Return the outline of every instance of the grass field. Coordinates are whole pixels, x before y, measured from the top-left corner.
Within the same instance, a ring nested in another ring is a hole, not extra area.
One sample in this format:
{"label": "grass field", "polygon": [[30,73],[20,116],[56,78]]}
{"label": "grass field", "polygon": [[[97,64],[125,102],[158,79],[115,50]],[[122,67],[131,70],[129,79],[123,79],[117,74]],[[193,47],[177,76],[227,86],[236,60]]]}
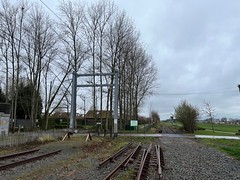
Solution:
{"label": "grass field", "polygon": [[[228,132],[235,133],[240,129],[240,125],[224,124],[214,124],[214,129],[215,131],[219,131]],[[198,127],[203,128],[205,128],[207,130],[212,130],[212,127],[211,123],[200,123],[199,122]]]}
{"label": "grass field", "polygon": [[[232,136],[236,135],[236,134],[240,129],[240,125],[222,124],[214,124],[214,132],[213,132],[211,123],[198,123],[198,127],[200,130],[195,131],[194,135],[208,135],[225,136]],[[181,123],[177,122],[172,123],[170,122],[160,122],[164,125],[167,126],[175,127],[173,128],[181,129],[182,127]],[[205,129],[206,130],[201,130],[201,129]]]}
{"label": "grass field", "polygon": [[236,159],[240,160],[240,141],[238,140],[234,140],[218,139],[201,139],[200,141],[205,144],[209,145],[220,150],[221,151],[225,152],[226,153],[232,157],[236,158]]}
{"label": "grass field", "polygon": [[206,135],[221,136],[236,136],[236,134],[231,132],[225,132],[217,131],[213,132],[212,130],[198,130],[193,133],[196,135]]}

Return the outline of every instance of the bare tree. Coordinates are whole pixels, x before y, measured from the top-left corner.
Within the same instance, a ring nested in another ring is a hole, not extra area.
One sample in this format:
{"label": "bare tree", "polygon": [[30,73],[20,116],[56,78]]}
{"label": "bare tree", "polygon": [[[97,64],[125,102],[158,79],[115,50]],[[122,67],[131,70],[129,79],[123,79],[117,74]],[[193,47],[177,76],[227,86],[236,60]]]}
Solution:
{"label": "bare tree", "polygon": [[9,75],[10,71],[9,64],[9,51],[10,45],[9,41],[4,37],[8,37],[4,34],[7,34],[3,31],[5,30],[1,30],[2,37],[1,38],[1,53],[2,59],[1,57],[1,62],[3,65],[1,66],[6,68],[2,68],[2,74],[3,72],[2,76],[6,78],[1,82],[4,82],[5,88],[6,103],[8,103],[9,99]]}
{"label": "bare tree", "polygon": [[[66,58],[67,62],[66,63],[70,65],[70,69],[75,72],[79,72],[82,67],[84,61],[87,57],[86,56],[86,49],[84,46],[82,38],[83,14],[84,16],[84,7],[82,4],[78,3],[73,3],[72,1],[64,2],[66,1],[61,1],[61,3],[59,7],[61,15],[63,18],[59,24],[62,32],[62,37],[61,39],[63,43],[62,56]],[[75,128],[77,127],[77,123],[75,121]],[[67,95],[67,93],[68,89],[64,94]]]}
{"label": "bare tree", "polygon": [[[23,30],[24,16],[26,12],[26,3],[22,2],[13,5],[7,0],[2,0],[2,7],[0,11],[2,23],[0,24],[2,25],[1,30],[4,35],[6,35],[4,38],[9,42],[8,46],[5,42],[6,48],[4,54],[7,69],[6,73],[10,72],[7,70],[11,69],[11,82],[12,80],[11,86],[10,97],[12,106],[11,107],[11,120],[16,119],[16,113],[18,97],[18,88],[21,70],[20,64],[21,56],[22,38],[23,34]],[[8,89],[8,77],[6,80],[6,92]],[[9,57],[8,59],[8,55],[9,53]],[[9,75],[6,76],[9,77]]]}
{"label": "bare tree", "polygon": [[157,123],[160,122],[160,117],[158,113],[159,112],[153,111],[151,113],[152,124],[153,122],[154,127],[156,127]]}
{"label": "bare tree", "polygon": [[[119,85],[120,83],[119,91],[119,95],[120,123],[120,127],[122,127],[122,119],[131,118],[138,119],[138,109],[145,97],[149,96],[153,92],[153,88],[155,84],[157,71],[153,63],[152,64],[152,59],[141,46],[139,39],[139,33],[137,33],[132,23],[126,16],[125,12],[116,13],[114,21],[109,25],[109,31],[107,34],[106,42],[107,46],[106,56],[108,57],[105,65],[106,69],[110,72],[114,72],[115,68],[119,70]],[[110,111],[111,113],[112,109],[113,93],[112,89],[109,89]],[[112,77],[109,83],[113,83],[114,78]]]}
{"label": "bare tree", "polygon": [[214,128],[213,117],[214,119],[215,109],[211,106],[210,102],[204,101],[204,106],[205,106],[202,110],[203,113],[207,114],[208,118],[209,117],[212,127],[213,134],[215,132]]}
{"label": "bare tree", "polygon": [[[102,111],[105,104],[107,109],[112,115],[113,107],[113,88],[96,88],[95,83],[106,84],[114,84],[114,76],[97,78],[96,73],[114,73],[117,68],[119,72],[119,95],[120,127],[127,123],[124,120],[138,117],[139,108],[145,98],[153,93],[154,82],[156,81],[156,69],[151,58],[141,44],[138,31],[136,31],[132,21],[128,18],[125,12],[118,11],[117,7],[112,2],[103,0],[86,7],[83,4],[65,0],[61,1],[59,7],[61,18],[58,17],[57,23],[50,19],[42,7],[37,4],[33,6],[22,6],[25,4],[12,5],[9,0],[2,0],[2,6],[0,10],[1,51],[2,57],[1,62],[6,68],[5,75],[6,95],[8,95],[8,89],[11,89],[10,94],[10,99],[13,104],[12,108],[16,109],[17,95],[17,89],[19,82],[19,78],[28,79],[33,89],[31,96],[32,103],[31,118],[32,127],[35,126],[36,113],[34,113],[40,105],[38,99],[40,93],[44,98],[44,108],[45,130],[48,126],[48,116],[70,95],[69,88],[71,84],[69,75],[71,71],[94,74],[92,79],[84,79],[83,81],[88,82],[94,85],[92,89],[93,107],[94,112],[98,107]],[[113,121],[106,120],[106,129],[111,128]],[[13,110],[12,118],[16,118]],[[13,82],[9,85],[9,79]]]}
{"label": "bare tree", "polygon": [[135,105],[134,110],[135,108],[135,116],[138,117],[138,109],[141,105],[144,99],[154,93],[154,90],[157,86],[157,71],[156,67],[153,62],[151,56],[148,55],[145,50],[141,50],[141,49],[139,50],[144,52],[140,53],[140,52],[138,53],[142,55],[141,56],[138,63],[139,66],[137,68],[135,74],[136,84],[134,88],[135,88],[135,93],[134,98],[136,102],[134,103]]}
{"label": "bare tree", "polygon": [[43,76],[44,72],[49,69],[49,63],[51,62],[55,48],[56,41],[57,39],[53,31],[53,23],[42,7],[37,4],[35,4],[31,9],[28,15],[28,23],[25,24],[25,31],[27,32],[25,36],[24,50],[26,55],[24,60],[26,67],[28,73],[26,75],[31,83],[33,90],[31,106],[31,113],[30,117],[31,123],[31,127],[35,129],[35,120],[38,119],[36,111],[37,111],[39,104],[38,98],[39,98],[38,94],[40,93]]}
{"label": "bare tree", "polygon": [[[119,73],[119,93],[120,121],[120,127],[122,127],[123,109],[122,102],[121,100],[123,95],[120,87],[122,82],[123,76],[124,67],[123,67],[125,62],[124,57],[128,50],[132,49],[126,47],[130,47],[128,42],[127,44],[127,41],[131,38],[133,27],[128,18],[127,18],[125,13],[121,12],[116,12],[113,20],[110,22],[106,38],[106,50],[105,55],[106,60],[104,62],[104,66],[106,71],[109,72],[114,73],[115,69],[118,69]],[[109,104],[110,114],[111,114],[113,107],[113,89],[109,87],[108,91],[107,100],[107,110],[108,108],[108,102],[109,100]],[[113,84],[114,80],[114,76],[112,76],[109,83]]]}
{"label": "bare tree", "polygon": [[[69,89],[71,85],[69,78],[71,64],[70,63],[66,64],[59,56],[55,56],[58,55],[58,51],[53,49],[51,50],[53,50],[48,58],[49,58],[48,63],[47,63],[43,73],[43,81],[45,93],[44,94],[44,108],[43,119],[45,122],[45,127],[43,128],[47,129],[48,127],[48,123],[49,117],[62,102],[65,97],[68,92],[69,94]],[[57,58],[59,59],[61,60],[57,60]]]}
{"label": "bare tree", "polygon": [[92,80],[89,81],[93,84],[93,91],[92,91],[94,119],[96,120],[96,106],[97,102],[96,95],[96,85],[95,87],[96,82],[96,78],[95,73],[96,73],[97,57],[98,51],[97,47],[98,25],[101,18],[101,14],[99,14],[98,6],[95,4],[93,4],[89,7],[88,8],[84,17],[84,22],[83,20],[84,27],[83,31],[85,39],[85,43],[87,47],[88,51],[89,62],[88,63],[88,73],[89,71],[92,75],[93,74]]}
{"label": "bare tree", "polygon": [[64,46],[62,55],[66,54],[67,62],[71,64],[71,67],[73,71],[78,72],[80,69],[84,61],[85,57],[85,50],[81,37],[82,27],[82,21],[84,13],[84,7],[82,4],[78,3],[73,3],[72,1],[64,2],[66,1],[61,1],[61,3],[59,7],[61,15],[63,18],[59,24],[60,26],[63,45]]}
{"label": "bare tree", "polygon": [[156,67],[155,67],[151,57],[147,54],[146,49],[145,51],[137,41],[134,46],[134,47],[129,54],[127,63],[126,64],[125,68],[127,71],[128,77],[126,81],[125,82],[125,86],[127,90],[127,94],[129,102],[128,101],[128,105],[129,113],[130,117],[137,119],[138,118],[138,114],[139,108],[145,98],[153,94],[154,90],[157,86],[157,71]]}
{"label": "bare tree", "polygon": [[[106,37],[107,29],[114,15],[114,13],[116,9],[115,5],[113,3],[106,1],[100,1],[96,6],[96,10],[97,10],[100,16],[97,29],[98,41],[97,39],[98,51],[99,52],[97,55],[99,66],[99,73],[103,73],[104,71],[104,64],[105,58],[104,54],[106,50],[105,46],[105,42],[104,40]],[[100,110],[102,113],[103,107],[103,88],[101,85],[100,90]],[[103,84],[103,80],[104,80],[102,76],[100,76],[100,84]],[[100,117],[101,119],[101,130],[102,128],[102,117]]]}

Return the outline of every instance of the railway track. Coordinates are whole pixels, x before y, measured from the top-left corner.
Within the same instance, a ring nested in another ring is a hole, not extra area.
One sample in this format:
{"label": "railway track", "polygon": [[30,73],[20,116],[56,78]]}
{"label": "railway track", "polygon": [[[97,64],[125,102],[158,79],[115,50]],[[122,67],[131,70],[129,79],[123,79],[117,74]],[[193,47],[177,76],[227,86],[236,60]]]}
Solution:
{"label": "railway track", "polygon": [[[142,146],[140,142],[139,144],[134,147],[123,159],[122,157],[122,161],[118,163],[117,164],[113,170],[104,178],[102,179],[107,180],[109,180],[116,175],[116,174],[119,170],[126,169],[130,163],[133,163],[133,167],[134,165],[135,167],[136,172],[133,178],[137,180],[140,180],[147,179],[148,175],[149,168],[151,164],[153,165],[155,170],[155,174],[156,174],[158,179],[162,179],[162,169],[164,165],[164,161],[163,154],[161,147],[159,145],[155,145],[154,149],[152,148],[152,144],[149,145],[147,149],[142,149]],[[154,156],[154,158],[150,157]],[[138,163],[135,161],[139,161]]]}
{"label": "railway track", "polygon": [[118,151],[106,159],[104,160],[100,163],[99,164],[99,168],[100,168],[106,165],[107,163],[112,162],[118,157],[122,154],[124,153],[131,147],[132,143],[127,144],[125,147],[122,148]]}
{"label": "railway track", "polygon": [[3,156],[0,157],[0,171],[5,170],[18,166],[28,163],[36,161],[41,159],[46,158],[50,156],[52,156],[62,151],[60,150],[51,152],[43,153],[37,153],[41,149],[33,149],[35,150],[26,151],[18,153],[11,154]]}
{"label": "railway track", "polygon": [[163,126],[162,129],[162,133],[169,134],[176,134],[176,130],[173,128],[169,126]]}
{"label": "railway track", "polygon": [[144,149],[142,154],[141,159],[138,170],[136,180],[138,180],[147,179],[148,173],[148,171],[150,163],[151,154],[152,144],[150,144],[147,150],[145,149]]}
{"label": "railway track", "polygon": [[116,172],[122,168],[126,168],[127,166],[130,162],[131,161],[135,158],[136,158],[141,148],[141,143],[139,143],[134,149],[134,150],[129,153],[125,159],[124,157],[124,160],[113,169],[104,179],[105,180],[110,180],[112,176],[113,177],[114,176]]}

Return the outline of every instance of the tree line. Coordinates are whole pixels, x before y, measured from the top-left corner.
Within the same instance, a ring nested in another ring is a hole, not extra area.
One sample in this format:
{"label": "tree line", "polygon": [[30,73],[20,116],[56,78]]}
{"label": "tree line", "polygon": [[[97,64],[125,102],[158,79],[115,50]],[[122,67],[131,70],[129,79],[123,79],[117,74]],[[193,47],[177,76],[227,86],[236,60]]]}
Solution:
{"label": "tree line", "polygon": [[[72,72],[93,74],[100,73],[113,73],[117,68],[119,72],[119,120],[121,129],[127,122],[127,120],[138,118],[139,109],[146,98],[153,93],[156,86],[157,78],[157,69],[153,61],[152,56],[148,53],[141,40],[140,34],[136,29],[132,20],[112,2],[103,0],[90,4],[85,4],[79,1],[60,1],[58,8],[58,12],[54,12],[45,4],[39,2],[31,3],[24,1],[13,3],[9,0],[1,0],[0,15],[0,63],[1,69],[0,74],[2,91],[4,91],[6,103],[11,103],[11,119],[17,119],[17,110],[20,106],[25,107],[24,104],[28,103],[27,108],[22,108],[23,113],[30,119],[31,127],[35,129],[36,119],[41,118],[44,130],[48,128],[48,121],[49,117],[58,107],[63,106],[69,107],[70,103]],[[91,108],[93,111],[100,110],[108,110],[112,115],[114,98],[113,88],[101,87],[92,86],[94,87],[78,93],[84,92],[91,95]],[[101,76],[94,76],[79,79],[77,84],[113,84],[114,80],[114,76],[107,77]],[[112,123],[111,118],[113,117],[108,117],[105,126],[106,130],[110,129]],[[22,91],[25,87],[28,93],[29,98],[21,98]]]}

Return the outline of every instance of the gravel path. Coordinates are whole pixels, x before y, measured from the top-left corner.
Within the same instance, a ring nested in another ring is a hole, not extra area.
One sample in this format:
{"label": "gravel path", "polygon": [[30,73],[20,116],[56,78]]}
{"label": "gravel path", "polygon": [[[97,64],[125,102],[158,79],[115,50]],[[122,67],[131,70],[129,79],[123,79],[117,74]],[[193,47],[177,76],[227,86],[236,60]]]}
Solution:
{"label": "gravel path", "polygon": [[190,139],[176,138],[160,138],[160,141],[163,148],[165,159],[165,165],[168,170],[163,170],[163,176],[165,180],[170,179],[191,179],[196,180],[202,179],[210,180],[208,179],[215,180],[231,180],[240,179],[240,161],[235,160],[220,152],[212,148],[202,144],[198,143],[194,140]]}

